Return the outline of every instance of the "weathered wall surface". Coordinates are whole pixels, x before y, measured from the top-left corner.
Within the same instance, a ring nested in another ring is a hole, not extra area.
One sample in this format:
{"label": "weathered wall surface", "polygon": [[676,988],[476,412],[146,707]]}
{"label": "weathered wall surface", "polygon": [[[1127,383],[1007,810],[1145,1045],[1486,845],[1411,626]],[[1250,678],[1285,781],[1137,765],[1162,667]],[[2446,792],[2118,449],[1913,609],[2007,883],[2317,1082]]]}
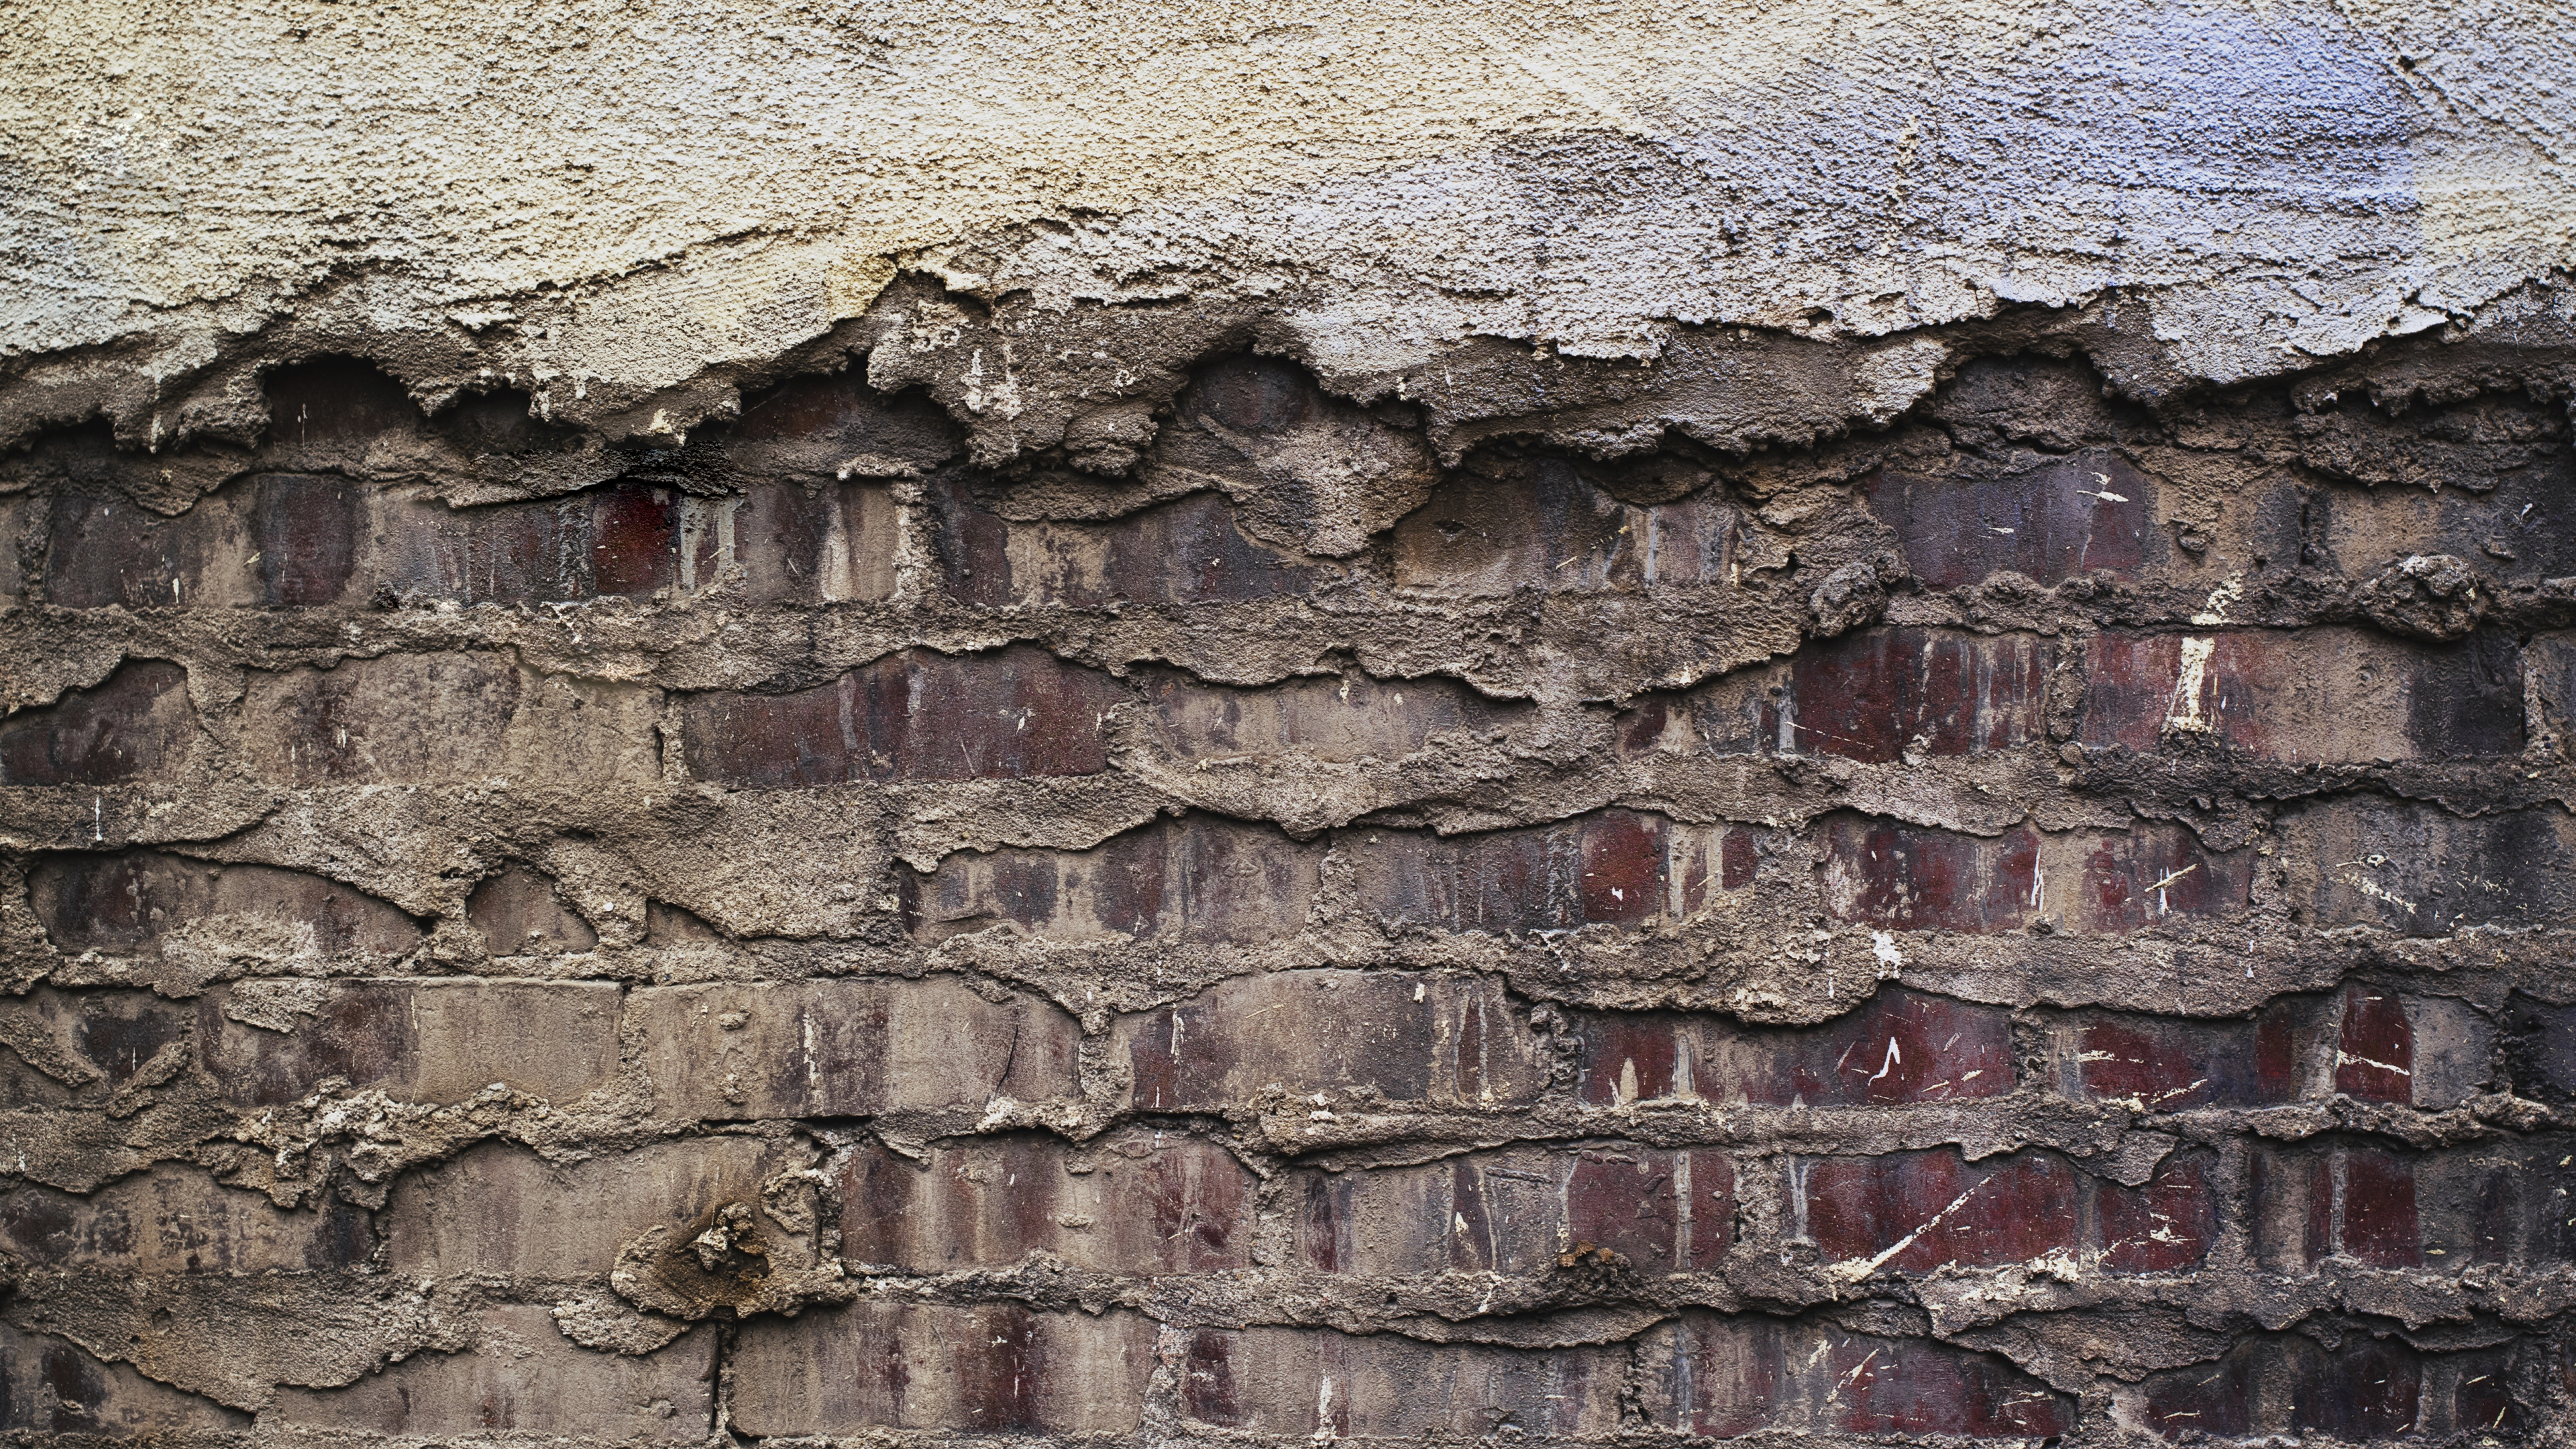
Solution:
{"label": "weathered wall surface", "polygon": [[0,364],[0,1432],[29,1443],[1563,1440],[2564,1441],[2576,1416],[2576,345],[2566,26],[2545,7],[1832,5],[1641,10],[725,10],[622,7],[47,6],[6,18],[10,294]]}

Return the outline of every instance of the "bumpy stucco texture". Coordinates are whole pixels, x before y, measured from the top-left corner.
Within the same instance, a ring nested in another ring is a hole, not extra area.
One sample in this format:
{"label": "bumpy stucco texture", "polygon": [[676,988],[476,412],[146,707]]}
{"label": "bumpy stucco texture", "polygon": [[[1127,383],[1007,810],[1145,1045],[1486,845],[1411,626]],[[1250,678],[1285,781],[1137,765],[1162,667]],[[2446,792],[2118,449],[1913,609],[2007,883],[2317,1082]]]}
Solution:
{"label": "bumpy stucco texture", "polygon": [[2543,6],[2019,5],[748,10],[41,6],[3,19],[11,277],[0,329],[0,1437],[48,1445],[1563,1443],[2564,1443],[2576,1418],[2576,348],[2567,25]]}

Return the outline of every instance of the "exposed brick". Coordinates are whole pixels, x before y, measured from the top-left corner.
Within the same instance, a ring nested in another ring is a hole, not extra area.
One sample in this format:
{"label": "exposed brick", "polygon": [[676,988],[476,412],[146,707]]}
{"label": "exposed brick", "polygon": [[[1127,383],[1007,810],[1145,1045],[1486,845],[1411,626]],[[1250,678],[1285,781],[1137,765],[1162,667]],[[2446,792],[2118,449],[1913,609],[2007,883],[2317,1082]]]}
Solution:
{"label": "exposed brick", "polygon": [[374,1249],[368,1212],[332,1197],[313,1210],[281,1210],[260,1194],[221,1186],[200,1169],[166,1164],[79,1197],[27,1184],[0,1190],[0,1233],[5,1233],[9,1251],[31,1265],[84,1275],[241,1274],[320,1271],[362,1266]]}
{"label": "exposed brick", "polygon": [[1921,628],[1868,629],[1802,649],[1786,663],[1728,673],[1683,695],[1650,695],[1622,717],[1622,749],[1683,754],[1823,755],[1871,763],[2004,752],[2044,742],[2050,684],[2059,653],[2054,642],[2017,635],[1976,635]]}
{"label": "exposed brick", "polygon": [[2073,1431],[2076,1404],[1998,1358],[1924,1340],[1875,1337],[1750,1315],[1731,1317],[1691,1312],[1649,1332],[1643,1341],[1643,1411],[1649,1423],[1697,1435],[1731,1437],[1769,1428],[1827,1434],[2044,1438]]}
{"label": "exposed brick", "polygon": [[233,485],[172,518],[156,515],[114,495],[61,498],[53,504],[46,557],[45,598],[58,606],[78,608],[120,605],[130,608],[317,605],[338,602],[349,590],[367,498],[364,489],[341,478],[267,473]]}
{"label": "exposed brick", "polygon": [[2427,804],[2345,796],[2284,813],[2277,825],[2280,862],[2287,868],[2289,897],[2297,919],[2319,925],[2371,924],[2410,936],[2435,936],[2475,924],[2514,927],[2561,925],[2576,917],[2576,878],[2570,878],[2570,821],[2564,812],[2549,807],[2464,819]]}
{"label": "exposed brick", "polygon": [[890,396],[872,388],[858,371],[793,378],[747,403],[737,422],[705,431],[703,439],[739,477],[789,477],[804,482],[921,477],[956,455],[961,448],[955,423],[931,400],[917,391]]}
{"label": "exposed brick", "polygon": [[147,1073],[159,1075],[172,1064],[165,1054],[187,1059],[192,1008],[145,991],[38,989],[19,1001],[0,1005],[0,1021],[8,1024],[7,1040],[14,1052],[59,1080],[83,1086],[102,1085],[112,1091]]}
{"label": "exposed brick", "polygon": [[36,500],[22,494],[14,496],[0,496],[0,605],[26,602],[30,583],[24,570],[22,544],[30,525],[30,514],[35,511]]}
{"label": "exposed brick", "polygon": [[1298,756],[1337,763],[1371,759],[1396,761],[1425,750],[1433,735],[1460,732],[1481,736],[1496,734],[1531,715],[1533,707],[1520,702],[1489,700],[1460,684],[1443,679],[1381,680],[1356,675],[1295,679],[1260,689],[1231,689],[1202,685],[1178,674],[1155,678],[1144,691],[1152,737],[1169,754],[1195,760]]}
{"label": "exposed brick", "polygon": [[243,714],[243,748],[259,778],[285,784],[458,783],[505,776],[527,785],[646,783],[659,779],[658,692],[645,687],[535,673],[496,653],[450,652],[342,660],[335,668],[251,674]]}
{"label": "exposed brick", "polygon": [[2407,996],[2363,985],[2331,995],[2282,998],[2247,1021],[2197,1022],[2164,1018],[2102,1014],[2071,1018],[2053,1032],[2061,1092],[2090,1099],[2134,1103],[2140,1110],[2177,1111],[2206,1106],[2267,1106],[2341,1093],[2364,1100],[2402,1102],[2432,1110],[2450,1109],[2486,1088],[2496,1031],[2483,1015],[2457,999]]}
{"label": "exposed brick", "polygon": [[[755,1138],[712,1135],[679,1139],[557,1166],[516,1145],[486,1144],[399,1180],[379,1221],[393,1270],[406,1275],[503,1274],[535,1280],[608,1274],[621,1247],[658,1225],[679,1233],[718,1203],[762,1201],[761,1184],[790,1163],[784,1154]],[[772,1256],[784,1266],[807,1266],[792,1259],[798,1234],[771,1233]]]}
{"label": "exposed brick", "polygon": [[1189,941],[1266,942],[1297,934],[1318,888],[1321,850],[1294,843],[1274,828],[1195,815],[1126,832],[1087,852],[1006,849],[988,854],[961,852],[949,855],[926,877],[906,871],[898,878],[905,926],[916,938],[933,940],[1001,923],[1034,936],[1071,939],[1111,936]]}
{"label": "exposed brick", "polygon": [[23,711],[0,724],[0,785],[98,785],[172,781],[184,776],[197,736],[196,714],[188,696],[186,670],[161,660],[130,660],[94,689],[68,691],[52,706]]}
{"label": "exposed brick", "polygon": [[1300,970],[1227,980],[1175,1005],[1118,1019],[1113,1040],[1133,1072],[1132,1106],[1147,1111],[1213,1111],[1246,1105],[1264,1087],[1276,1084],[1299,1096],[1362,1088],[1389,1102],[1464,1104],[1527,1099],[1548,1077],[1540,1045],[1497,985],[1482,979],[1395,972]]}
{"label": "exposed brick", "polygon": [[423,930],[410,916],[379,900],[320,876],[257,865],[219,865],[156,852],[136,851],[107,855],[51,855],[39,858],[28,874],[30,904],[57,951],[145,955],[203,932],[221,932],[257,948],[263,960],[312,955],[382,966],[403,959],[419,946]]}
{"label": "exposed brick", "polygon": [[2169,1271],[2198,1264],[2216,1235],[2216,1207],[2209,1193],[2205,1160],[2196,1156],[2169,1165],[2141,1189],[2128,1189],[2085,1176],[2054,1154],[2031,1152],[1970,1163],[1954,1148],[1876,1156],[1793,1159],[1785,1169],[1792,1230],[1830,1259],[1858,1260],[1913,1276],[1949,1267],[1986,1267],[2078,1252],[2114,1271]]}
{"label": "exposed brick", "polygon": [[921,649],[887,657],[819,688],[771,696],[723,692],[687,696],[682,706],[684,752],[691,775],[731,785],[764,788],[824,786],[863,781],[922,781],[1088,775],[1107,768],[1105,729],[1110,711],[1129,697],[1125,687],[1106,674],[1072,665],[1033,647],[1016,647],[984,654],[950,656]]}
{"label": "exposed brick", "polygon": [[972,1433],[1082,1434],[1135,1432],[1152,1367],[1156,1324],[1134,1313],[1035,1312],[1015,1304],[963,1307],[862,1302],[844,1310],[806,1312],[793,1319],[762,1318],[744,1326],[727,1367],[733,1381],[733,1425],[751,1436],[847,1433],[868,1428],[933,1429]]}
{"label": "exposed brick", "polygon": [[1052,1006],[1023,996],[990,1002],[950,977],[912,981],[839,980],[654,988],[635,991],[630,1004],[660,1114],[670,1117],[724,1119],[870,1114],[906,1108],[980,1106],[996,1095],[1031,1101],[1071,1094],[1080,1035],[1074,1020]]}
{"label": "exposed brick", "polygon": [[1531,1351],[1468,1345],[1431,1345],[1388,1334],[1357,1336],[1319,1330],[1256,1328],[1237,1332],[1201,1331],[1192,1335],[1182,1363],[1181,1407],[1188,1418],[1211,1425],[1291,1438],[1427,1436],[1482,1440],[1510,1431],[1533,1436],[1607,1436],[1617,1431],[1626,1352],[1612,1347]]}
{"label": "exposed brick", "polygon": [[1581,1097],[1594,1104],[1615,1105],[1643,1099],[1679,1098],[1781,1105],[1872,1105],[1999,1096],[2015,1089],[2008,1012],[1883,985],[1868,1004],[1818,1028],[1746,1028],[1719,1016],[1673,1013],[1590,1013],[1580,1020]]}
{"label": "exposed brick", "polygon": [[2509,1001],[2506,1019],[2516,1095],[2555,1103],[2576,1099],[2576,1005],[2553,1005],[2519,993]]}
{"label": "exposed brick", "polygon": [[1457,474],[1393,529],[1395,582],[1401,588],[1468,596],[1507,595],[1523,589],[1581,593],[1736,583],[1742,521],[1732,504],[1712,488],[1674,503],[1642,507],[1621,502],[1591,485],[1563,458],[1542,458],[1509,465],[1490,475]]}
{"label": "exposed brick", "polygon": [[2141,823],[2126,831],[2047,834],[2023,825],[1991,839],[1848,814],[1835,816],[1826,830],[1825,897],[1830,908],[1842,919],[1882,928],[1993,934],[2017,930],[2043,919],[2079,933],[2127,932],[2180,918],[2238,915],[2248,904],[2254,866],[2251,851],[2209,852],[2183,827]]}
{"label": "exposed brick", "polygon": [[2000,477],[1923,477],[1888,470],[1872,475],[1866,491],[1872,513],[1899,534],[1911,572],[1926,585],[1940,589],[1977,584],[1996,572],[2016,572],[2046,586],[2101,569],[2130,577],[2167,556],[2160,525],[2160,486],[2155,480],[2108,452],[2085,452]]}
{"label": "exposed brick", "polygon": [[1079,1147],[1034,1133],[948,1141],[933,1146],[927,1163],[915,1163],[871,1144],[854,1150],[838,1173],[844,1258],[927,1273],[1007,1266],[1034,1252],[1052,1253],[1076,1267],[1114,1273],[1166,1274],[1250,1267],[1255,1178],[1220,1146],[1185,1134],[1132,1131]]}
{"label": "exposed brick", "polygon": [[1724,893],[1753,883],[1754,832],[1739,826],[1695,826],[1650,813],[1613,808],[1551,826],[1441,837],[1425,833],[1373,830],[1346,832],[1336,843],[1354,865],[1362,907],[1383,921],[1452,930],[1509,933],[1571,929],[1598,923],[1639,928],[1696,915]]}
{"label": "exposed brick", "polygon": [[597,934],[586,920],[564,902],[553,881],[515,866],[482,880],[467,900],[467,915],[494,955],[544,955],[585,952],[597,946]]}
{"label": "exposed brick", "polygon": [[149,1379],[125,1365],[101,1362],[67,1341],[29,1333],[0,1322],[0,1432],[38,1436],[28,1442],[82,1442],[56,1436],[89,1436],[162,1442],[173,1435],[238,1435],[250,1427],[250,1416]]}
{"label": "exposed brick", "polygon": [[2454,1432],[2514,1431],[2523,1425],[2508,1390],[2513,1349],[2424,1355],[2393,1339],[2348,1338],[2332,1349],[2300,1334],[2252,1337],[2213,1362],[2151,1376],[2138,1388],[2125,1417],[2169,1438],[2261,1439],[2276,1435],[2317,1433],[2357,1441],[2406,1438],[2438,1442]]}
{"label": "exposed brick", "polygon": [[2576,1181],[2563,1144],[2512,1143],[2418,1153],[2334,1141],[2257,1150],[2254,1158],[2253,1235],[2257,1256],[2276,1269],[2296,1272],[2338,1256],[2376,1267],[2451,1270],[2481,1263],[2535,1265],[2576,1261],[2576,1232],[2564,1207]]}
{"label": "exposed brick", "polygon": [[1726,1156],[1709,1150],[1667,1151],[1620,1142],[1572,1149],[1524,1149],[1474,1154],[1424,1166],[1309,1174],[1293,1200],[1292,1236],[1299,1262],[1322,1271],[1369,1276],[1445,1272],[1545,1273],[1577,1243],[1610,1249],[1643,1275],[1718,1270],[1733,1240],[1735,1173]]}
{"label": "exposed brick", "polygon": [[635,1357],[589,1351],[566,1340],[542,1305],[501,1305],[481,1310],[479,1349],[460,1353],[418,1352],[347,1387],[321,1391],[285,1387],[259,1418],[263,1430],[339,1431],[389,1435],[578,1435],[617,1443],[703,1441],[709,1421],[716,1329],[704,1326],[650,1355]]}
{"label": "exposed brick", "polygon": [[1197,604],[1307,595],[1341,571],[1295,558],[1249,539],[1241,532],[1234,507],[1219,492],[1199,492],[1107,524],[1005,520],[977,504],[965,478],[955,476],[930,490],[939,521],[938,546],[945,590],[963,602],[982,605],[1041,604],[1092,606],[1114,603]]}
{"label": "exposed brick", "polygon": [[2253,758],[2291,763],[2336,763],[2519,754],[2524,744],[2522,654],[2510,636],[2488,631],[2455,645],[2425,646],[2355,629],[2317,628],[2301,631],[2235,630],[2199,635],[2103,634],[2088,644],[2086,697],[2078,736],[2086,746],[2152,751],[2172,737],[2202,737]]}
{"label": "exposed brick", "polygon": [[294,1032],[278,1032],[233,1019],[223,1008],[246,984],[214,990],[200,999],[196,1035],[200,1059],[228,1100],[246,1106],[269,1106],[298,1100],[330,1077],[409,1101],[453,1102],[494,1083],[562,1103],[608,1082],[617,1069],[618,987],[605,983],[489,981],[468,978],[330,982],[310,1016],[298,1015]]}

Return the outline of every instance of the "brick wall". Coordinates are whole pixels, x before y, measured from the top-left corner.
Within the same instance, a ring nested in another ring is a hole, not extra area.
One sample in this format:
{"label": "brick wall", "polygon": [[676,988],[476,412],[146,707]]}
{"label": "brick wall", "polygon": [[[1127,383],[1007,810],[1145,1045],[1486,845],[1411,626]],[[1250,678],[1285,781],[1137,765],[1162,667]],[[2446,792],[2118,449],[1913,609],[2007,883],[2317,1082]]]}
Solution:
{"label": "brick wall", "polygon": [[315,358],[267,372],[264,432],[153,455],[80,430],[44,436],[0,477],[0,1430],[40,1442],[927,1440],[1653,1439],[1785,1431],[1825,1440],[2545,1439],[2571,1421],[2576,1191],[2576,479],[2559,352],[2413,350],[2234,392],[2107,385],[2084,354],[2000,329],[1957,336],[1939,388],[1887,426],[1752,439],[1640,420],[1632,395],[1759,385],[1756,351],[1677,382],[1461,353],[1470,400],[1399,387],[1359,402],[1221,337],[1173,362],[1160,401],[1075,414],[1059,447],[994,448],[980,395],[904,367],[826,358],[701,428],[622,439],[551,426],[506,389],[424,410],[367,363]]}

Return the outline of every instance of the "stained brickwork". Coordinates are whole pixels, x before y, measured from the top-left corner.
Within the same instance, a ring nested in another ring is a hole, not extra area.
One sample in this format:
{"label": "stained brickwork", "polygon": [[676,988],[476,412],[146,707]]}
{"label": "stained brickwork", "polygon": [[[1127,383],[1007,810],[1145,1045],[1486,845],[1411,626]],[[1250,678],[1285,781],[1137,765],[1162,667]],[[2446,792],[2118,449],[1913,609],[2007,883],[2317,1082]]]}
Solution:
{"label": "stained brickwork", "polygon": [[[2292,382],[2162,396],[2106,359],[1997,330],[1959,335],[1938,386],[1903,415],[1751,440],[1643,409],[1672,381],[1463,349],[1452,373],[1347,396],[1229,334],[1173,360],[1161,400],[1079,410],[1044,450],[1000,442],[933,328],[747,396],[731,419],[623,440],[553,425],[508,391],[430,401],[345,358],[272,369],[264,433],[157,457],[78,432],[40,437],[0,481],[0,1223],[0,1431],[29,1442],[326,1443],[1661,1441],[1782,1432],[1821,1441],[2543,1440],[2572,1422],[2576,1191],[2576,480],[2559,351],[2405,352]],[[1836,364],[1778,338],[1765,365],[1823,397]]]}

